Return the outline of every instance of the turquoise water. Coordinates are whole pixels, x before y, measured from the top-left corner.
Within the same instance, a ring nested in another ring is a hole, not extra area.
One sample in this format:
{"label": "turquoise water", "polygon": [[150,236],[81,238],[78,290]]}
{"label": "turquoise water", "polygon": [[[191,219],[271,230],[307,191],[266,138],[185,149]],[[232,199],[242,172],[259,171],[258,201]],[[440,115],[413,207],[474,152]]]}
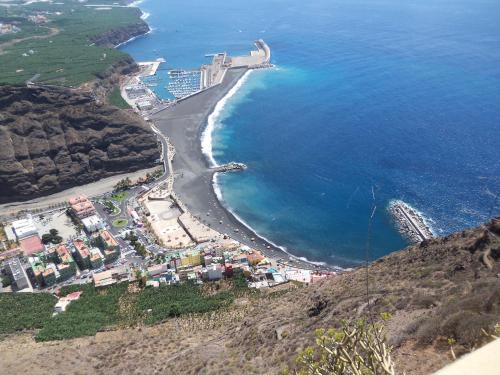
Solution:
{"label": "turquoise water", "polygon": [[368,226],[374,196],[376,208],[372,228],[370,259],[400,248],[407,243],[397,231],[385,208],[391,199],[403,199],[430,219],[435,233],[444,234],[476,225],[500,212],[499,204],[492,196],[500,193],[499,163],[500,119],[500,1],[382,0],[253,1],[172,1],[148,0],[140,6],[152,15],[147,19],[154,31],[122,48],[139,61],[165,56],[168,67],[193,68],[205,62],[205,53],[226,51],[232,54],[247,53],[255,39],[262,38],[271,46],[274,69],[253,72],[244,86],[230,101],[219,118],[214,134],[213,155],[218,162],[239,161],[250,166],[246,172],[221,176],[219,181],[225,202],[260,234],[300,256],[343,266],[356,264],[365,258]]}

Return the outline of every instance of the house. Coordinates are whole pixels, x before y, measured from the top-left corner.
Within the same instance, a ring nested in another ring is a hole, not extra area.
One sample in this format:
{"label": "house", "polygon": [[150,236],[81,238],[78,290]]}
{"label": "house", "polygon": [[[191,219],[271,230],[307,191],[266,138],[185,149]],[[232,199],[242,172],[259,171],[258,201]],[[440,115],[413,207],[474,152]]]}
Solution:
{"label": "house", "polygon": [[187,252],[181,255],[180,260],[180,265],[185,267],[188,266],[197,266],[202,264],[200,252],[196,251],[190,251],[192,252]]}
{"label": "house", "polygon": [[118,243],[116,239],[112,236],[110,232],[106,230],[102,230],[96,240],[98,244],[103,251],[104,257],[104,263],[109,264],[115,262],[119,258],[120,254],[120,248]]}
{"label": "house", "polygon": [[85,196],[81,195],[70,199],[69,202],[71,211],[77,218],[82,219],[90,216],[95,215],[96,211],[94,206]]}
{"label": "house", "polygon": [[70,303],[74,301],[79,299],[82,293],[81,291],[77,291],[69,294],[63,297],[61,297],[54,307],[56,315],[58,313],[65,312],[67,308]]}
{"label": "house", "polygon": [[51,286],[55,284],[57,280],[60,276],[56,266],[54,263],[47,264],[45,269],[42,273],[43,281],[46,287],[47,286]]}
{"label": "house", "polygon": [[[69,251],[65,245],[61,244],[54,248],[55,249],[56,257],[55,261],[59,275],[58,281],[63,281],[75,276],[76,272],[76,265],[74,260]],[[49,248],[49,253],[51,250]]]}
{"label": "house", "polygon": [[119,268],[114,268],[103,272],[95,273],[94,272],[93,279],[95,287],[101,287],[111,285],[117,283],[117,282],[128,281],[129,277],[129,272],[127,268],[123,267],[117,267]]}
{"label": "house", "polygon": [[148,267],[147,271],[150,276],[153,277],[157,277],[166,273],[169,272],[170,268],[168,264],[157,264],[159,265],[154,265],[150,267]]}
{"label": "house", "polygon": [[87,233],[92,233],[100,230],[104,228],[104,223],[101,219],[101,218],[96,215],[90,215],[92,216],[84,217],[81,221]]}
{"label": "house", "polygon": [[90,259],[90,251],[84,242],[80,239],[73,240],[73,244],[75,248],[75,259],[81,269],[87,269],[91,268]]}
{"label": "house", "polygon": [[92,269],[98,269],[104,266],[104,258],[100,250],[99,249],[94,247],[89,249],[90,255],[90,265]]}
{"label": "house", "polygon": [[206,268],[203,273],[203,278],[206,280],[210,280],[210,281],[214,280],[218,280],[222,279],[223,273],[223,267],[219,264],[213,264],[206,267]]}

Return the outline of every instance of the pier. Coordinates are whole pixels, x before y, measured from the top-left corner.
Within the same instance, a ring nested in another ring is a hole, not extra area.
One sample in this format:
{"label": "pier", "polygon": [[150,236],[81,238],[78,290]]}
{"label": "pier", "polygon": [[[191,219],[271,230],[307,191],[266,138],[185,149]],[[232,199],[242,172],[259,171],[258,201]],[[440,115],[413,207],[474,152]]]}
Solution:
{"label": "pier", "polygon": [[433,237],[433,234],[430,228],[426,223],[423,217],[418,212],[402,201],[392,201],[390,204],[388,209],[394,217],[402,233],[415,242],[419,242]]}

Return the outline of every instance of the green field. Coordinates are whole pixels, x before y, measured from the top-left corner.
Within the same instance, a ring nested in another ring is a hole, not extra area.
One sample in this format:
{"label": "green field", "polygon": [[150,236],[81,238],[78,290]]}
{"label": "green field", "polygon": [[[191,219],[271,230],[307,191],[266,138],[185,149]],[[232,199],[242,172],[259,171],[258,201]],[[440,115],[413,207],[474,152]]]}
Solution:
{"label": "green field", "polygon": [[[108,10],[101,10],[97,8],[87,7],[75,0],[69,0],[62,3],[44,3],[40,2],[20,6],[0,7],[0,23],[4,20],[20,19],[21,33],[11,34],[0,40],[0,83],[21,84],[34,77],[36,82],[73,86],[92,80],[101,75],[114,64],[129,56],[116,49],[93,45],[92,38],[107,31],[120,28],[141,22],[139,8],[115,7]],[[47,15],[49,22],[37,25],[25,20],[29,16],[41,12],[51,12]],[[96,2],[88,2],[85,4],[113,4],[117,1],[104,0]],[[15,38],[32,38],[12,44]]]}
{"label": "green field", "polygon": [[40,328],[46,324],[50,319],[52,315],[54,306],[58,300],[54,296],[44,293],[21,293],[17,294],[9,293],[0,293],[0,335],[12,333],[18,331]]}
{"label": "green field", "polygon": [[147,324],[154,324],[170,318],[190,314],[201,314],[229,306],[237,295],[244,293],[250,293],[243,278],[237,278],[220,282],[224,290],[217,293],[207,292],[204,288],[210,288],[217,284],[205,284],[201,286],[190,283],[172,286],[162,286],[158,288],[145,288],[138,292],[129,292],[129,283],[123,283],[105,288],[96,289],[91,285],[75,285],[61,288],[61,296],[74,291],[83,291],[80,299],[71,303],[65,312],[52,317],[53,309],[57,299],[48,293],[26,293],[14,294],[6,293],[0,294],[0,310],[2,314],[0,321],[0,334],[7,334],[26,329],[40,329],[35,338],[39,341],[48,341],[95,335],[98,331],[120,327],[124,327],[142,323]]}
{"label": "green field", "polygon": [[232,281],[224,281],[230,283],[231,287],[225,291],[214,294],[204,294],[201,286],[190,283],[172,286],[162,286],[158,288],[146,288],[137,293],[131,293],[128,289],[128,282],[101,289],[96,289],[91,285],[70,286],[62,288],[62,295],[79,290],[83,291],[80,299],[72,303],[65,312],[57,315],[51,319],[46,321],[36,337],[37,341],[48,341],[95,335],[99,331],[110,328],[130,326],[139,323],[152,324],[160,322],[172,317],[188,314],[210,312],[228,306],[233,302],[235,296],[248,290],[243,279],[236,278]]}

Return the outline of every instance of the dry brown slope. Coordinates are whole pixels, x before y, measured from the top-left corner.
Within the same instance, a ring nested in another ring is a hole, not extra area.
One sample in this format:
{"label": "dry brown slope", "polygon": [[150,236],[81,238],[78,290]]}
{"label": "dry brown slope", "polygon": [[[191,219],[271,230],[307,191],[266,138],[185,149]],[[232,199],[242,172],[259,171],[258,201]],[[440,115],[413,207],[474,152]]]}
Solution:
{"label": "dry brown slope", "polygon": [[277,374],[287,365],[293,365],[293,359],[299,349],[312,343],[312,333],[315,328],[335,326],[343,318],[366,318],[371,314],[377,320],[380,312],[389,312],[393,315],[388,325],[389,340],[396,346],[395,355],[399,370],[406,370],[406,374],[427,374],[443,366],[451,360],[446,342],[448,337],[454,337],[458,342],[456,352],[463,352],[484,341],[481,328],[490,329],[500,318],[500,288],[498,275],[500,271],[500,219],[476,229],[429,241],[382,258],[369,267],[371,309],[367,304],[365,284],[366,272],[360,269],[313,286],[299,288],[277,289],[259,297],[239,300],[232,310],[197,319],[176,319],[154,327],[143,327],[99,334],[95,337],[53,343],[35,344],[31,335],[16,336],[0,342],[0,367],[13,374],[33,371],[33,363],[37,364],[35,373],[72,373],[211,374]]}

